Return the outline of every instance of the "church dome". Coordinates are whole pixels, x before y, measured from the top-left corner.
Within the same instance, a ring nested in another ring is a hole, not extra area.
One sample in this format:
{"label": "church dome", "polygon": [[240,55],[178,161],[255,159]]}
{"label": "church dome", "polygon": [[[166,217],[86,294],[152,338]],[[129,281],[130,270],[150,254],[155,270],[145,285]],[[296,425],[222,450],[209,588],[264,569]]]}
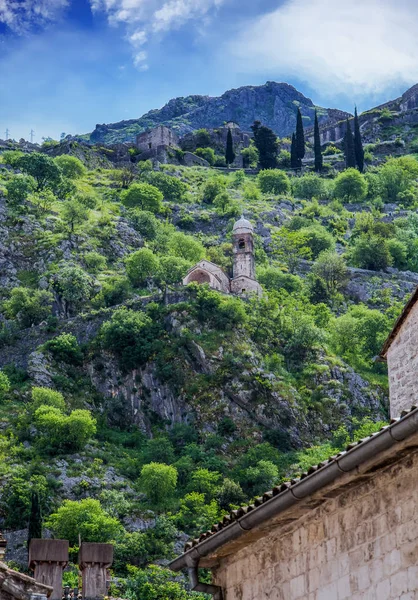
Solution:
{"label": "church dome", "polygon": [[233,229],[233,234],[253,233],[254,229],[251,223],[246,219],[243,216],[234,224]]}

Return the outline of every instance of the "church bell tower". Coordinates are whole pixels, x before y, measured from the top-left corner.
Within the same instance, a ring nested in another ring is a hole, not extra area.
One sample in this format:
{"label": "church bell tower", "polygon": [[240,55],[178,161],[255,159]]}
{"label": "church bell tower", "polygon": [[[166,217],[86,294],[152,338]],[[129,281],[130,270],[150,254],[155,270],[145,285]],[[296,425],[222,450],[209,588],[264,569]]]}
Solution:
{"label": "church bell tower", "polygon": [[254,236],[254,232],[252,224],[247,220],[242,217],[235,224],[233,228],[233,279],[240,277],[246,277],[252,280],[255,280]]}

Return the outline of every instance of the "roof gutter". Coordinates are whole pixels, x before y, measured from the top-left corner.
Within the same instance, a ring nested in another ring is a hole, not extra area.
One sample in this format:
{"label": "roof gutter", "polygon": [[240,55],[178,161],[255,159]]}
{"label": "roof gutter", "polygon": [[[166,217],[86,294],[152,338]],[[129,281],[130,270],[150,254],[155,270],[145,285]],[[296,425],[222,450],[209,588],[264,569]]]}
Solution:
{"label": "roof gutter", "polygon": [[200,559],[209,555],[222,546],[238,538],[246,532],[258,526],[264,522],[295,505],[301,500],[325,487],[343,475],[352,471],[367,461],[374,458],[379,454],[389,449],[418,431],[418,407],[377,434],[376,434],[351,448],[303,479],[293,484],[289,483],[288,488],[237,519],[229,525],[201,542],[171,562],[168,566],[175,572],[199,563]]}

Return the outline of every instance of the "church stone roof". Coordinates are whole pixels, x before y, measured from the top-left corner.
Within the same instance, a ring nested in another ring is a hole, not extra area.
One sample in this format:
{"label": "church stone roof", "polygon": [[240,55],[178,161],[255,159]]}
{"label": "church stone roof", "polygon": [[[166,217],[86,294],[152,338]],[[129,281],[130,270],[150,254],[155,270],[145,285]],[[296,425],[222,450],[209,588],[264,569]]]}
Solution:
{"label": "church stone roof", "polygon": [[233,233],[236,234],[252,232],[254,231],[253,225],[246,219],[243,216],[234,224],[233,229]]}

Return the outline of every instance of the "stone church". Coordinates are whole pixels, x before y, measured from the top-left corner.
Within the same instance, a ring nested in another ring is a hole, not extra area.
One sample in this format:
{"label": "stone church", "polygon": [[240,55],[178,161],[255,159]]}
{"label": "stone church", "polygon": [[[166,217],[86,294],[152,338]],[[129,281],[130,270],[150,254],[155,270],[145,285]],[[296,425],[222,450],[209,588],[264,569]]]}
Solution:
{"label": "stone church", "polygon": [[[300,477],[277,486],[247,506],[234,510],[209,530],[187,543],[183,553],[170,564],[172,570],[188,569],[191,589],[209,594],[218,600],[418,600],[418,288],[397,322],[382,351],[381,359],[388,361],[390,388],[391,423],[380,431],[360,441],[349,445],[346,450],[311,468]],[[213,583],[209,585],[201,581],[200,568],[211,569]]]}
{"label": "stone church", "polygon": [[227,274],[220,267],[205,259],[193,266],[188,272],[183,280],[183,285],[187,285],[193,282],[201,284],[207,284],[214,289],[226,293],[230,293],[238,295],[245,295],[251,293],[255,293],[261,297],[262,292],[261,285],[256,281],[254,247],[254,230],[252,224],[242,216],[234,225],[232,234],[233,240],[233,277],[229,278]]}

